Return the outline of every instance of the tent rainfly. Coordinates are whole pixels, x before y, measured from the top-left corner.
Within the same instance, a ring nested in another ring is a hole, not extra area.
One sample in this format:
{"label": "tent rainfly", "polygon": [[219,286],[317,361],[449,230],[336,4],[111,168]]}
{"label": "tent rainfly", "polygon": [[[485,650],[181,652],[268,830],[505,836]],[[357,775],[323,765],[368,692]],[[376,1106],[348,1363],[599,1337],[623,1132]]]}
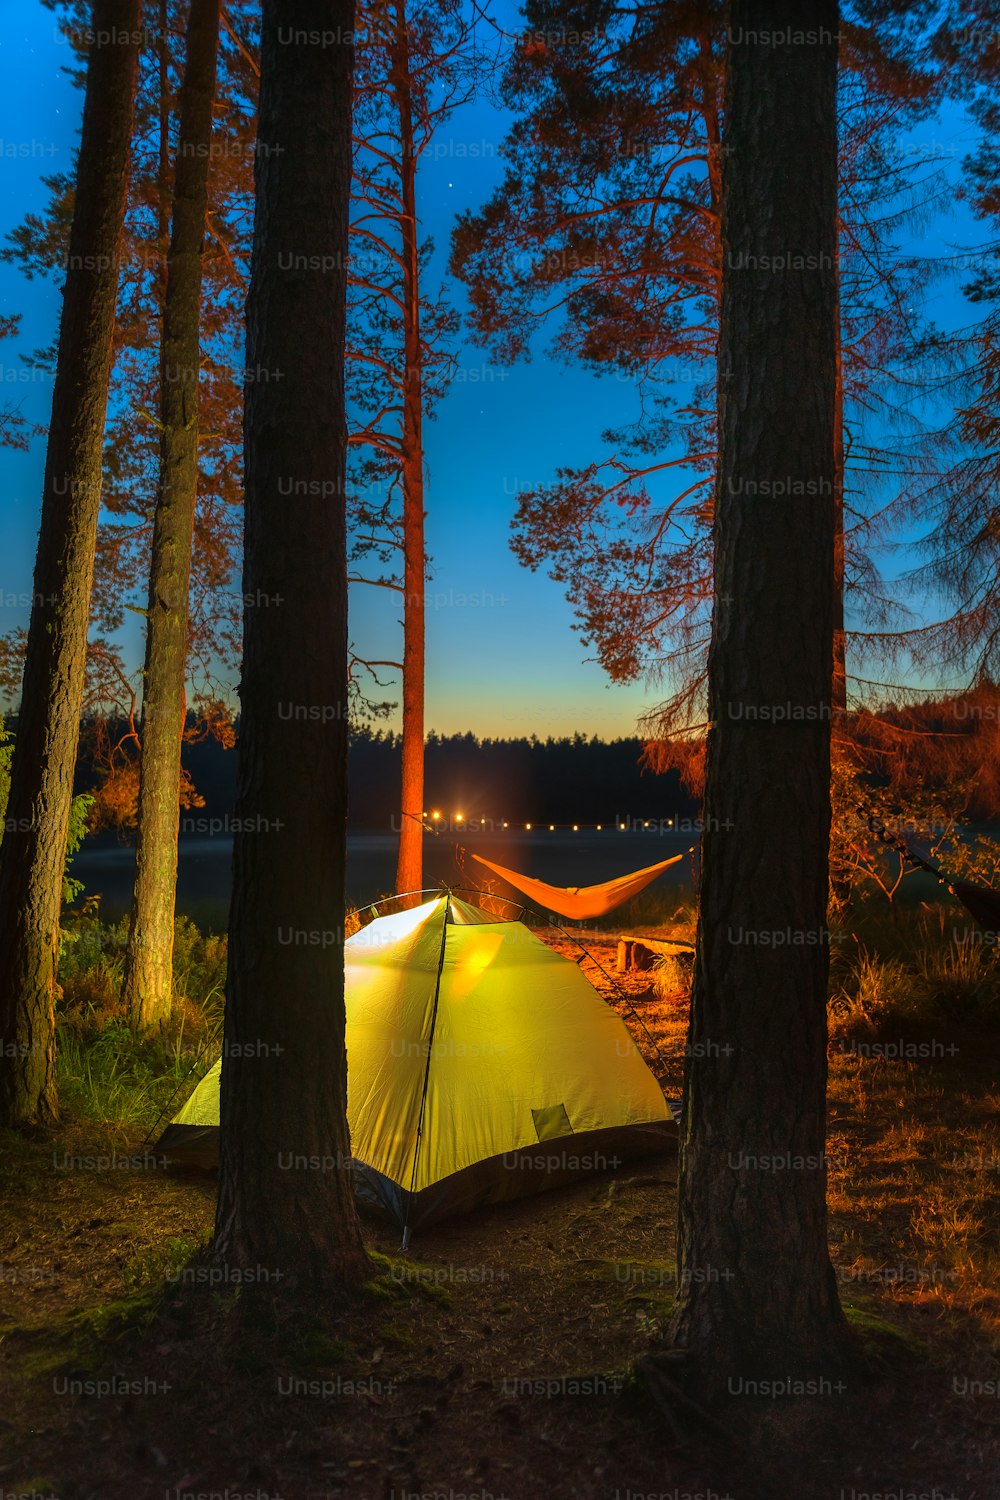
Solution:
{"label": "tent rainfly", "polygon": [[[403,1227],[405,1245],[412,1230],[482,1204],[515,1198],[620,1164],[625,1158],[673,1150],[678,1132],[662,1092],[623,1023],[573,963],[548,946],[519,921],[500,921],[454,896],[441,896],[413,909],[375,919],[345,943],[349,1126],[358,1198],[390,1215]],[[218,1162],[220,1063],[204,1078],[160,1138],[157,1149],[170,1162],[209,1166]]]}

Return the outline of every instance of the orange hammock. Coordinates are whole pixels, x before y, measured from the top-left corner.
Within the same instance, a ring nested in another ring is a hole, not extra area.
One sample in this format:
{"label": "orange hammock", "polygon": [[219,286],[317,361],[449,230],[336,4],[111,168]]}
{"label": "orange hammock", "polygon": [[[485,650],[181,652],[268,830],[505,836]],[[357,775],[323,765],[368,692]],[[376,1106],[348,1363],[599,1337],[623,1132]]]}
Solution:
{"label": "orange hammock", "polygon": [[563,888],[553,886],[504,867],[473,853],[472,857],[519,891],[530,897],[544,909],[574,920],[595,918],[605,915],[642,890],[668,868],[681,860],[683,854],[600,885]]}

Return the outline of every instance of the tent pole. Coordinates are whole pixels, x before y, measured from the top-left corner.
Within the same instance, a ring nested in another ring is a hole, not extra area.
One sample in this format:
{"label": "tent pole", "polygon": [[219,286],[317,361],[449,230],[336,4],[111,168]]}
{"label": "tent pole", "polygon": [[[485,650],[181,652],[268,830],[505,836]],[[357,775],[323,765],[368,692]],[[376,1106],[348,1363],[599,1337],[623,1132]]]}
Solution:
{"label": "tent pole", "polygon": [[411,1234],[409,1219],[410,1208],[415,1188],[420,1145],[423,1132],[435,1029],[439,1006],[442,974],[445,955],[450,903],[450,892],[444,896],[442,931],[430,1025],[426,1063],[418,1117],[409,1195],[404,1222],[401,1249],[404,1253],[409,1249]]}

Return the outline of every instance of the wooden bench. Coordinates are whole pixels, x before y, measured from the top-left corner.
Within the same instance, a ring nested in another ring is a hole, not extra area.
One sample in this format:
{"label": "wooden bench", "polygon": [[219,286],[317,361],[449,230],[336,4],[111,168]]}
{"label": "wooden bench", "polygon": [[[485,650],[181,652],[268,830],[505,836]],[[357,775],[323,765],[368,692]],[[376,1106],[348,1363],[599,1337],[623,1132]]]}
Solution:
{"label": "wooden bench", "polygon": [[681,941],[634,935],[621,935],[618,940],[617,957],[617,972],[651,969],[659,957],[683,955],[694,955],[694,945]]}

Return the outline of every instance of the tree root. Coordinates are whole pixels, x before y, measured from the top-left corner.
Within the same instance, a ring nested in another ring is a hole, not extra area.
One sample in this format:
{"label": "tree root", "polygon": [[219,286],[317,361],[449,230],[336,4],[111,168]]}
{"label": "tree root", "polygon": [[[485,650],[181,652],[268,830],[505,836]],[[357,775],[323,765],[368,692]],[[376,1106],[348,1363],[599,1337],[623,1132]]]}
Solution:
{"label": "tree root", "polygon": [[666,1420],[677,1448],[685,1447],[689,1437],[690,1421],[687,1428],[681,1424],[678,1409],[717,1436],[729,1442],[732,1436],[728,1429],[703,1406],[684,1390],[681,1383],[685,1365],[690,1365],[690,1352],[682,1349],[672,1349],[643,1354],[634,1363],[634,1373]]}

